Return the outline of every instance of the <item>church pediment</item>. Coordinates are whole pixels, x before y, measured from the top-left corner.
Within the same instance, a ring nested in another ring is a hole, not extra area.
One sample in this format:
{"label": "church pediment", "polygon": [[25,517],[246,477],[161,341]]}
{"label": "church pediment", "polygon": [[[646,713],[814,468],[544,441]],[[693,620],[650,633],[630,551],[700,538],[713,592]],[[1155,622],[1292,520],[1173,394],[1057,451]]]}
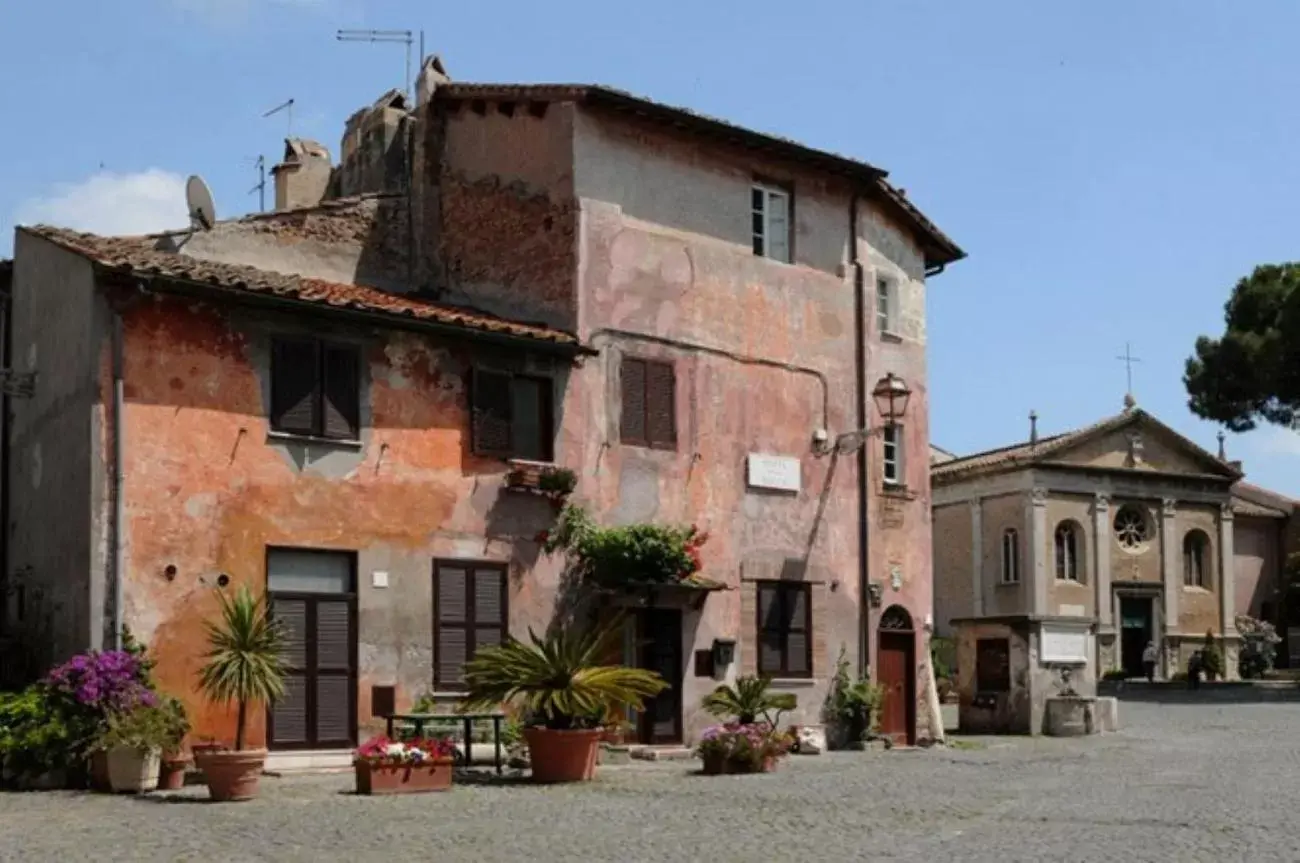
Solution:
{"label": "church pediment", "polygon": [[1056,463],[1099,468],[1222,477],[1226,479],[1238,478],[1239,472],[1143,411],[1135,410],[1129,414],[1117,416],[1112,423],[1104,423],[1094,429],[1092,434],[1081,434],[1054,452],[1046,459]]}

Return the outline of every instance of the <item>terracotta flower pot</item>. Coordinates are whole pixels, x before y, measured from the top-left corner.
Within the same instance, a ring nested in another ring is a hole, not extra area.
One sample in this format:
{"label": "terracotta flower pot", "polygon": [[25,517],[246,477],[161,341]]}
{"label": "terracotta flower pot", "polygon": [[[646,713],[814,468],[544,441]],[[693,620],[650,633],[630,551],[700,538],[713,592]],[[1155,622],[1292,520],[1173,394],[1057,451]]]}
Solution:
{"label": "terracotta flower pot", "polygon": [[108,753],[104,750],[97,750],[90,757],[90,786],[92,790],[102,792],[110,792],[111,788],[108,765]]}
{"label": "terracotta flower pot", "polygon": [[709,753],[701,756],[703,764],[703,773],[706,775],[724,775],[732,772],[730,760],[723,753]]}
{"label": "terracotta flower pot", "polygon": [[181,790],[184,786],[186,773],[191,761],[186,755],[173,753],[164,755],[161,762],[158,786],[160,790]]}
{"label": "terracotta flower pot", "polygon": [[127,746],[115,746],[107,752],[107,762],[110,786],[113,793],[143,793],[151,791],[157,787],[159,779],[160,750],[156,748],[139,748]]}
{"label": "terracotta flower pot", "polygon": [[206,778],[211,799],[218,802],[250,800],[257,796],[259,781],[268,752],[264,748],[238,751],[207,751],[201,756],[200,764]]}
{"label": "terracotta flower pot", "polygon": [[453,779],[453,759],[448,758],[436,761],[429,761],[419,764],[386,764],[357,760],[354,764],[357,794],[369,795],[431,792],[450,790]]}
{"label": "terracotta flower pot", "polygon": [[555,782],[589,781],[594,778],[598,750],[602,733],[601,729],[555,730],[542,728],[526,728],[523,733],[529,748],[533,781],[546,783]]}

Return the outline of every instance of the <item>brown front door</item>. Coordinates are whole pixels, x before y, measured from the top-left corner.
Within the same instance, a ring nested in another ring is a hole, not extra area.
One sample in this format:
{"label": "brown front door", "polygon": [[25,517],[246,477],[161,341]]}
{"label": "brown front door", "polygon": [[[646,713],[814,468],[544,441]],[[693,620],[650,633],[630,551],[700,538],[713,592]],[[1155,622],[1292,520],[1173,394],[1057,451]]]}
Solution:
{"label": "brown front door", "polygon": [[357,745],[356,700],[356,601],[354,589],[354,556],[344,553],[273,549],[268,554],[268,579],[271,613],[284,630],[283,656],[286,666],[283,697],[268,709],[268,749],[338,749]]}
{"label": "brown front door", "polygon": [[682,612],[675,609],[641,609],[637,616],[637,667],[655,671],[669,684],[657,697],[647,700],[644,712],[639,715],[637,725],[637,740],[644,744],[672,744],[682,742]]}
{"label": "brown front door", "polygon": [[884,691],[884,697],[879,732],[901,745],[912,745],[915,741],[915,678],[913,673],[915,650],[915,634],[909,631],[882,631],[879,635],[879,650],[877,659],[878,679]]}

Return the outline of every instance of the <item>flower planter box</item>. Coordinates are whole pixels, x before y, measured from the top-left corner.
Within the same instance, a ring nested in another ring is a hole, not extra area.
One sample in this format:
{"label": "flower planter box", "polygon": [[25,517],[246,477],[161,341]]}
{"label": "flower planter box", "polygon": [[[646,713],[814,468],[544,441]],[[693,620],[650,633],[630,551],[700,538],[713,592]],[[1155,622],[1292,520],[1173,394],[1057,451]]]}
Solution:
{"label": "flower planter box", "polygon": [[757,764],[746,759],[730,759],[720,755],[708,755],[702,757],[703,765],[703,774],[708,775],[736,775],[774,772],[777,764],[777,758],[769,758]]}
{"label": "flower planter box", "polygon": [[373,762],[357,760],[354,764],[356,783],[356,793],[364,795],[377,795],[445,791],[451,789],[453,778],[453,760],[448,758],[418,764]]}

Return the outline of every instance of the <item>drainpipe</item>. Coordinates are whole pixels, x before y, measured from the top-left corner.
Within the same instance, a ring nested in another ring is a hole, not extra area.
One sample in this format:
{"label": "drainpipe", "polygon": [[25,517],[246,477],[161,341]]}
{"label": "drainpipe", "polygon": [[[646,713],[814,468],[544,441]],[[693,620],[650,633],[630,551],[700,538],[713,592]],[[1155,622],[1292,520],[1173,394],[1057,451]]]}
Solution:
{"label": "drainpipe", "polygon": [[113,313],[111,340],[113,389],[112,433],[113,447],[113,510],[111,539],[112,543],[113,605],[113,645],[115,650],[121,650],[124,612],[124,575],[125,565],[124,542],[124,445],[123,441],[124,371],[123,323],[121,312],[115,309]]}
{"label": "drainpipe", "polygon": [[[853,270],[855,314],[855,387],[856,429],[867,429],[869,421],[866,398],[867,376],[866,372],[867,356],[865,324],[866,304],[864,271],[859,258],[857,240],[858,216],[858,193],[855,189],[851,195],[849,214],[849,261]],[[859,676],[868,672],[870,655],[869,624],[870,616],[869,581],[869,510],[868,439],[857,451],[859,521],[858,526],[859,554],[859,635],[858,658]]]}

